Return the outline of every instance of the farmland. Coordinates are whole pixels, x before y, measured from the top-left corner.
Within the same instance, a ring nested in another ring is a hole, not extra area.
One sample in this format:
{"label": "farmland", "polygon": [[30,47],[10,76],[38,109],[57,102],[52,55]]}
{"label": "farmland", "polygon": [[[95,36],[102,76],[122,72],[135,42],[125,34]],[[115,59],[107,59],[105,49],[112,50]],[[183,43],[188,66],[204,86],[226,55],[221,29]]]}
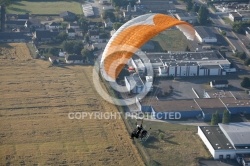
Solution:
{"label": "farmland", "polygon": [[53,0],[44,2],[42,1],[34,1],[28,0],[30,1],[15,1],[7,8],[7,12],[9,13],[16,14],[22,14],[26,13],[35,14],[58,14],[64,11],[69,11],[73,12],[77,14],[82,14],[81,4],[79,2],[75,1],[55,1]]}
{"label": "farmland", "polygon": [[130,140],[124,124],[121,119],[112,120],[104,119],[92,119],[88,118],[80,119],[69,119],[67,114],[79,112],[117,112],[116,107],[102,100],[93,87],[92,82],[92,66],[62,66],[54,67],[47,61],[32,59],[25,44],[7,44],[5,45],[0,45],[0,95],[0,165],[136,165],[144,165],[135,147]]}

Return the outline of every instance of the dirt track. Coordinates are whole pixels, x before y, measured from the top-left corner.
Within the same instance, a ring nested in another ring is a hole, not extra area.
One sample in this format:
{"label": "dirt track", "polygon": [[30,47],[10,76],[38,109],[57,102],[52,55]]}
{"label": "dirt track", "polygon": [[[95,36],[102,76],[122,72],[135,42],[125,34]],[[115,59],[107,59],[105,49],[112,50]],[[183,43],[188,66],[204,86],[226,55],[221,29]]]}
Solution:
{"label": "dirt track", "polygon": [[45,61],[32,59],[25,44],[13,44],[9,45],[0,45],[0,95],[0,165],[94,165],[144,165],[136,149],[130,140],[124,124],[121,119],[111,120],[88,119],[68,119],[68,112],[94,112],[98,111],[107,112],[117,112],[116,107],[106,102],[98,95],[93,87],[92,78],[92,66],[82,66],[51,67],[50,63]]}

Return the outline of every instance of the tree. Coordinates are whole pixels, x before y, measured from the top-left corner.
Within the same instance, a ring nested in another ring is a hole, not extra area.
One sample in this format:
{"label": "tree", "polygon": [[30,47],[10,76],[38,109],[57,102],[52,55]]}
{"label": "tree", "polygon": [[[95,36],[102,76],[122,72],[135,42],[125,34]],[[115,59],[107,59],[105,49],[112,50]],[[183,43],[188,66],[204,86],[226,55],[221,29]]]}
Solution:
{"label": "tree", "polygon": [[57,48],[53,47],[49,49],[49,53],[53,55],[54,56],[58,56],[59,54],[59,50]]}
{"label": "tree", "polygon": [[187,46],[185,50],[185,51],[189,52],[190,50],[191,49]]}
{"label": "tree", "polygon": [[73,47],[73,52],[76,54],[81,54],[81,51],[83,47],[83,43],[80,41],[75,41]]}
{"label": "tree", "polygon": [[63,41],[67,39],[68,35],[66,32],[60,32],[57,37],[60,41]]}
{"label": "tree", "polygon": [[232,26],[233,31],[238,33],[242,33],[243,31],[243,23],[241,22],[234,22]]}
{"label": "tree", "polygon": [[221,32],[221,35],[226,36],[226,33],[223,29]]}
{"label": "tree", "polygon": [[0,0],[0,5],[6,5],[7,6],[11,3],[10,0]]}
{"label": "tree", "polygon": [[108,19],[109,17],[110,21],[114,22],[116,18],[114,14],[111,10],[105,10],[102,14],[103,19]]}
{"label": "tree", "polygon": [[246,77],[244,77],[242,83],[241,81],[241,86],[245,88],[250,88],[250,78]]}
{"label": "tree", "polygon": [[250,65],[250,58],[247,58],[244,62],[245,65],[248,66]]}
{"label": "tree", "polygon": [[247,56],[246,56],[245,52],[237,52],[233,55],[241,59],[242,60],[246,59]]}
{"label": "tree", "polygon": [[64,51],[68,52],[70,54],[81,54],[81,51],[83,47],[83,43],[80,41],[64,41],[62,46],[63,46]]}
{"label": "tree", "polygon": [[192,0],[187,0],[186,10],[189,11],[191,11],[193,7],[193,3]]}
{"label": "tree", "polygon": [[230,115],[228,110],[225,110],[223,113],[222,123],[225,124],[229,123],[230,121]]}
{"label": "tree", "polygon": [[212,114],[211,125],[217,125],[219,122],[219,115],[217,111],[215,112],[217,113]]}
{"label": "tree", "polygon": [[88,60],[92,58],[93,56],[93,55],[92,51],[88,50],[87,48],[83,48],[81,51],[81,55],[82,55],[84,59],[88,59]]}
{"label": "tree", "polygon": [[78,20],[78,23],[81,28],[84,32],[87,32],[88,28],[88,22],[86,18],[82,15],[81,15]]}
{"label": "tree", "polygon": [[199,24],[204,25],[207,23],[208,17],[209,12],[208,11],[207,7],[203,6],[201,6],[198,12],[198,20]]}
{"label": "tree", "polygon": [[113,22],[113,29],[118,30],[123,24],[119,22],[115,22],[114,24]]}
{"label": "tree", "polygon": [[198,12],[200,7],[198,6],[200,5],[194,4],[192,8],[192,11],[196,13]]}

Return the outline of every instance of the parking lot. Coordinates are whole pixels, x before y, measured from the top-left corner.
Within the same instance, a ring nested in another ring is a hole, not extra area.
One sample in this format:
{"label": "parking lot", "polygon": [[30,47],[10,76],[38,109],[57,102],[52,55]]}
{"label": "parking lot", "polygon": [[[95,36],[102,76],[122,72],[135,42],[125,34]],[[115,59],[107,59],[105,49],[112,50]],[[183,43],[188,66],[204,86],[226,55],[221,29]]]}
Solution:
{"label": "parking lot", "polygon": [[[244,90],[240,85],[240,81],[237,75],[229,75],[227,76],[217,76],[195,77],[184,77],[176,79],[157,78],[155,81],[154,86],[154,90],[151,94],[152,96],[156,96],[159,98],[166,100],[187,99],[199,98],[196,96],[198,95],[202,99],[204,95],[204,91],[208,91],[219,92],[223,91],[232,93],[232,97],[233,96],[239,99],[248,98],[250,97]],[[219,80],[221,79],[225,79],[229,81],[229,86],[228,88],[220,89],[211,88],[209,84],[210,81],[215,80]]]}

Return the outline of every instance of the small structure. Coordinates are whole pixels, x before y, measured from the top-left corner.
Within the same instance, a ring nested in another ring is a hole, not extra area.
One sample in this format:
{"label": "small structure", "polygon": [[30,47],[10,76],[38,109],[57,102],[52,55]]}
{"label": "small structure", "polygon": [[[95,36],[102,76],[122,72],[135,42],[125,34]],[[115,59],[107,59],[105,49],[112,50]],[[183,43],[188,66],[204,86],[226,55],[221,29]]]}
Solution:
{"label": "small structure", "polygon": [[89,37],[92,42],[95,42],[99,40],[100,36],[99,35],[99,31],[95,30],[89,30],[88,33]]}
{"label": "small structure", "polygon": [[49,60],[53,65],[55,65],[59,64],[59,58],[55,56],[51,56],[50,55]]}
{"label": "small structure", "polygon": [[75,21],[76,19],[77,18],[75,13],[69,11],[65,11],[61,13],[60,12],[60,17],[65,21]]}
{"label": "small structure", "polygon": [[195,28],[195,34],[198,40],[202,43],[216,43],[217,41],[217,39],[214,32],[212,31],[214,30],[208,27],[202,26],[198,26],[196,27]]}
{"label": "small structure", "polygon": [[71,23],[69,23],[67,28],[70,29],[70,28],[75,29],[79,29],[81,27],[75,22]]}
{"label": "small structure", "polygon": [[104,23],[104,27],[106,28],[113,27],[113,23],[109,18],[105,20]]}
{"label": "small structure", "polygon": [[210,86],[213,88],[227,88],[228,86],[228,81],[226,80],[214,80],[210,82]]}
{"label": "small structure", "polygon": [[69,64],[82,64],[83,62],[83,57],[80,55],[66,55],[65,58],[66,63]]}
{"label": "small structure", "polygon": [[128,91],[132,93],[137,94],[142,92],[144,88],[144,84],[140,77],[137,73],[135,73],[129,76],[125,76],[125,84]]}
{"label": "small structure", "polygon": [[66,33],[67,33],[69,38],[75,38],[76,34],[75,30],[72,28],[68,29],[66,29]]}

